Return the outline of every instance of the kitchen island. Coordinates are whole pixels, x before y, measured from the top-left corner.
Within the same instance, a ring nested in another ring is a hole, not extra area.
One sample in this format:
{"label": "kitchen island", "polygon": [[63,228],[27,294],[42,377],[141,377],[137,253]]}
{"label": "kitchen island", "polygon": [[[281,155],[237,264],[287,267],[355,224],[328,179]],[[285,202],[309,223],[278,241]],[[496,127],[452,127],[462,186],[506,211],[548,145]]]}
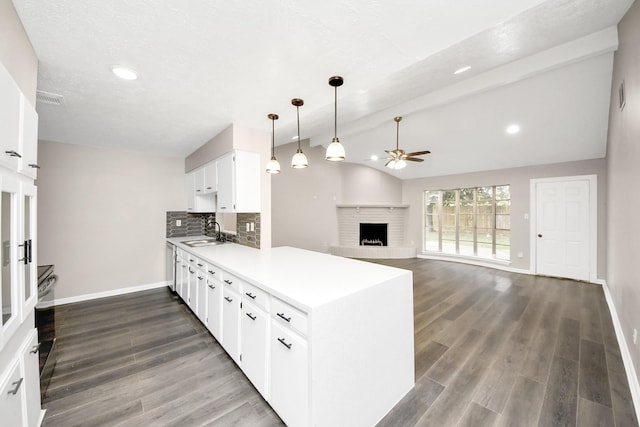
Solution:
{"label": "kitchen island", "polygon": [[191,248],[180,242],[198,237],[166,239],[177,247],[176,268],[176,291],[207,327],[288,426],[373,426],[414,386],[413,306],[412,275],[410,271],[289,247],[259,250],[231,243]]}

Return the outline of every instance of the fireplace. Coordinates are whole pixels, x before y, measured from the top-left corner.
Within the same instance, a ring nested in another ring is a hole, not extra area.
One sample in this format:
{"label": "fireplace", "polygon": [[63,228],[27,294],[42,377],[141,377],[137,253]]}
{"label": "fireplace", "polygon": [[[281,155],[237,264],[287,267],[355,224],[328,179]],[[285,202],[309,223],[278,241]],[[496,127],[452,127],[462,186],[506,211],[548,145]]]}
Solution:
{"label": "fireplace", "polygon": [[361,246],[387,246],[387,223],[360,223],[360,237],[359,241]]}

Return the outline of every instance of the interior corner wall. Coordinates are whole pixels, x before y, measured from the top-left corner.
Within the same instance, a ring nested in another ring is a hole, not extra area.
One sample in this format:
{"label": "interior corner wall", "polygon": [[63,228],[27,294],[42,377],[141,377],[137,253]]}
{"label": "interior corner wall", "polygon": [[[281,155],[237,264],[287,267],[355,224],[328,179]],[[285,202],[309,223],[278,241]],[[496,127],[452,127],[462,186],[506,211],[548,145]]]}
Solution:
{"label": "interior corner wall", "polygon": [[38,64],[38,60],[15,9],[11,0],[0,0],[0,61],[12,77],[22,92],[34,107],[36,104],[36,95]]}
{"label": "interior corner wall", "polygon": [[[640,258],[640,223],[637,218],[637,214],[640,209],[640,192],[636,189],[640,179],[640,109],[640,2],[636,1],[618,25],[619,48],[614,56],[614,60],[607,157],[608,188],[607,255],[607,272],[606,281],[624,336],[636,374],[640,374],[640,343],[633,344],[633,329],[640,329],[640,277],[636,263]],[[621,112],[619,88],[624,81],[626,104]],[[640,377],[636,377],[636,384],[640,381]]]}
{"label": "interior corner wall", "polygon": [[[598,231],[598,245],[597,278],[605,278],[606,271],[606,159],[588,160],[481,172],[407,180],[403,182],[403,203],[410,205],[408,212],[406,243],[417,247],[419,253],[423,247],[423,195],[425,190],[438,190],[499,185],[510,185],[511,201],[511,268],[530,271],[530,221],[525,218],[525,214],[530,214],[530,179],[584,175],[597,175],[598,185],[597,227]],[[523,258],[517,257],[520,251]]]}
{"label": "interior corner wall", "polygon": [[325,160],[325,148],[321,146],[310,147],[308,139],[300,144],[309,161],[309,167],[304,169],[291,169],[290,164],[291,159],[297,148],[297,142],[276,147],[276,156],[281,166],[281,173],[272,177],[272,246],[291,246],[321,252],[328,252],[329,246],[339,245],[336,203],[361,203],[366,204],[385,203],[396,204],[400,202],[402,185],[399,179],[369,167],[342,162],[330,162]]}
{"label": "interior corner wall", "polygon": [[38,264],[55,264],[55,271],[59,278],[55,291],[55,299],[75,298],[97,293],[112,292],[117,293],[119,289],[156,284],[165,281],[165,243],[166,211],[184,210],[184,159],[162,157],[103,148],[40,141],[38,162],[41,167],[38,173]]}

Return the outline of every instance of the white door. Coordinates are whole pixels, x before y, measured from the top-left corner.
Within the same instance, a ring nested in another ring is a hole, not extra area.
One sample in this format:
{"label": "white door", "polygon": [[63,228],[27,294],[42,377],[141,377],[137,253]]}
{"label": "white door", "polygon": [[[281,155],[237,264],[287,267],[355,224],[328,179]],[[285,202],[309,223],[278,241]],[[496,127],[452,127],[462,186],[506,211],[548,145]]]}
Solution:
{"label": "white door", "polygon": [[591,223],[590,182],[588,178],[563,181],[536,182],[536,225],[535,229],[536,251],[536,274],[570,278],[580,280],[590,280],[591,265],[590,245],[591,239]]}

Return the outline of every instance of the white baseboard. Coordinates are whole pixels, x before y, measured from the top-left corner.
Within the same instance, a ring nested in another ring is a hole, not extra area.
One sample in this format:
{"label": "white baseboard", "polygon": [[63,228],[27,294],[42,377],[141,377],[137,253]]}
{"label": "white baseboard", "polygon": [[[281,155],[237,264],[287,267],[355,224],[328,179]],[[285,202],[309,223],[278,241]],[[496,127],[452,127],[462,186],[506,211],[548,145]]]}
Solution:
{"label": "white baseboard", "polygon": [[124,288],[116,289],[108,291],[94,293],[71,297],[56,299],[49,301],[38,303],[38,308],[45,308],[53,306],[61,305],[92,300],[109,297],[121,295],[148,290],[155,289],[170,285],[171,281],[163,281],[165,282],[160,282]]}
{"label": "white baseboard", "polygon": [[605,296],[606,301],[610,311],[617,339],[621,352],[621,354],[633,401],[636,413],[636,417],[640,420],[640,383],[633,364],[630,353],[615,306],[606,281],[602,280],[602,286]]}
{"label": "white baseboard", "polygon": [[421,253],[416,256],[420,258],[462,263],[479,266],[497,269],[510,272],[524,274],[533,274],[530,270],[526,269],[513,268],[509,264],[498,261],[494,262],[461,256],[432,255],[432,254]]}

